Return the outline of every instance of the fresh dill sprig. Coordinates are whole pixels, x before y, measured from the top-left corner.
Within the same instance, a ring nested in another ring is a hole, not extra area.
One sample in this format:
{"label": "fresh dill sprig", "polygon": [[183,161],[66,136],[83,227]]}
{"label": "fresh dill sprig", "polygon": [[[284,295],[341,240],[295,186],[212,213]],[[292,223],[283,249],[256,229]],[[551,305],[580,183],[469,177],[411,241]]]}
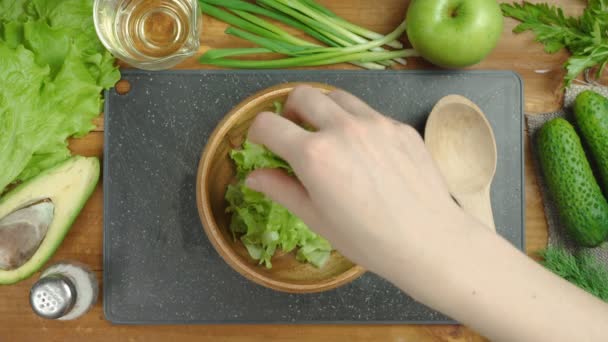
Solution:
{"label": "fresh dill sprig", "polygon": [[549,270],[573,284],[599,298],[608,303],[608,268],[597,260],[589,255],[574,255],[562,248],[558,247],[551,247],[539,253],[544,260],[540,262]]}

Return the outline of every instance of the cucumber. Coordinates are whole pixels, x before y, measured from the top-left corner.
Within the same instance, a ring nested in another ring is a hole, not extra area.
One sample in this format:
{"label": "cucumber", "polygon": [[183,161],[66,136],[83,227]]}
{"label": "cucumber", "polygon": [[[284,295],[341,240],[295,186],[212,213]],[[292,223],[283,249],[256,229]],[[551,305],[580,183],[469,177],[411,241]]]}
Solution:
{"label": "cucumber", "polygon": [[572,125],[564,119],[558,118],[546,123],[538,133],[537,140],[540,163],[547,184],[567,230],[576,241],[585,247],[595,247],[602,243],[608,235],[608,203],[604,197],[598,184],[594,177],[591,167],[586,157],[581,141]]}
{"label": "cucumber", "polygon": [[586,143],[593,158],[597,163],[599,174],[605,195],[608,196],[608,99],[601,95],[595,92],[587,90],[578,95],[574,105],[576,123],[582,134],[583,139]]}

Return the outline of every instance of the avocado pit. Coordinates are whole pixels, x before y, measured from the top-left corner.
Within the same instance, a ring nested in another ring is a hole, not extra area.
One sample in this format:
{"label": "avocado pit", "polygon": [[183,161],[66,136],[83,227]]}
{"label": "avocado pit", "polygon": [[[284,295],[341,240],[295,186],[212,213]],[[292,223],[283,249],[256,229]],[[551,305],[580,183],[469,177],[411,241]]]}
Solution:
{"label": "avocado pit", "polygon": [[34,254],[44,239],[53,220],[55,206],[49,199],[45,199],[21,208],[0,219],[0,270],[13,270],[18,268],[27,262]]}

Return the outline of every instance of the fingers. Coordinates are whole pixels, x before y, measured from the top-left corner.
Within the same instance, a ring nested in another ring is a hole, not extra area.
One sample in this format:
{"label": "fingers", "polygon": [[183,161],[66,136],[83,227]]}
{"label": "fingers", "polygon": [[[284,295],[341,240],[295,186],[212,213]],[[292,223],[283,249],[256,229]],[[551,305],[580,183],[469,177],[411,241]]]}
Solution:
{"label": "fingers", "polygon": [[278,169],[260,169],[250,173],[246,181],[246,185],[253,190],[263,193],[276,202],[282,205],[309,225],[312,225],[316,219],[314,212],[312,203],[306,190],[297,179]]}
{"label": "fingers", "polygon": [[373,117],[379,115],[377,112],[366,103],[357,97],[347,92],[341,90],[333,91],[327,95],[331,99],[346,111],[355,116],[366,117]]}
{"label": "fingers", "polygon": [[285,105],[284,116],[296,122],[309,124],[318,129],[329,127],[346,115],[346,111],[326,95],[319,90],[308,86],[298,86],[290,94]]}
{"label": "fingers", "polygon": [[305,130],[293,122],[276,114],[268,112],[263,112],[258,115],[249,129],[248,138],[254,143],[264,145],[278,155],[289,162],[293,161],[292,157],[297,155],[295,152],[309,133]]}

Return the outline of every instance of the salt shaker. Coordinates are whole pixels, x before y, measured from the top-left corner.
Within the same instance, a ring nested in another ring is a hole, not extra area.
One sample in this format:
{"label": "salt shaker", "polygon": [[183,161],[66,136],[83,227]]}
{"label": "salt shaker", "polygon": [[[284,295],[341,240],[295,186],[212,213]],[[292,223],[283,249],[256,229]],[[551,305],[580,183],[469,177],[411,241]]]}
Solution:
{"label": "salt shaker", "polygon": [[55,320],[72,320],[84,315],[97,301],[99,284],[95,276],[88,267],[82,264],[74,262],[62,262],[51,266],[44,271],[39,279],[33,286],[30,292],[30,304],[34,312],[41,317]]}

